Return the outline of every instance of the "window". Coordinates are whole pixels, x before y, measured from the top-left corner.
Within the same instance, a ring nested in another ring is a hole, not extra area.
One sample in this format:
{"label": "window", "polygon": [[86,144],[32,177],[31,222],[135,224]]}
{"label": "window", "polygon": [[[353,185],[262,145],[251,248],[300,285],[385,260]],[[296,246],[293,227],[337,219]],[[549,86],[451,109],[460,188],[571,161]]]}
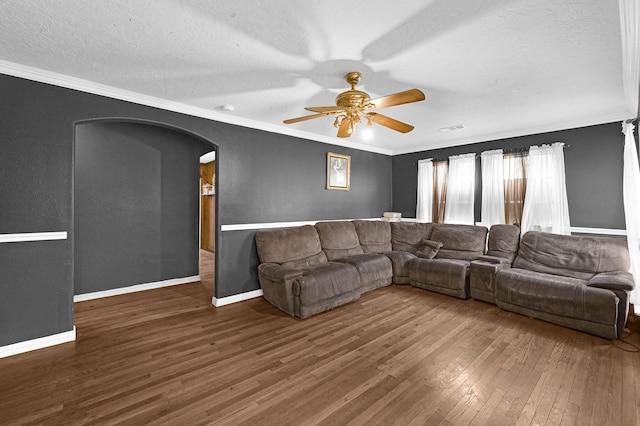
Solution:
{"label": "window", "polygon": [[475,181],[476,159],[476,155],[472,153],[463,155],[451,156],[449,159],[449,168],[447,180],[445,218],[445,223],[465,224],[474,225],[474,219]]}
{"label": "window", "polygon": [[443,223],[444,221],[446,201],[447,189],[448,163],[446,160],[442,161],[433,162],[433,192],[432,215],[432,223]]}
{"label": "window", "polygon": [[514,153],[512,154],[505,154],[503,158],[504,189],[505,197],[505,223],[520,226],[522,219],[523,206],[526,193],[526,182],[527,178],[526,169],[527,158],[526,153]]}

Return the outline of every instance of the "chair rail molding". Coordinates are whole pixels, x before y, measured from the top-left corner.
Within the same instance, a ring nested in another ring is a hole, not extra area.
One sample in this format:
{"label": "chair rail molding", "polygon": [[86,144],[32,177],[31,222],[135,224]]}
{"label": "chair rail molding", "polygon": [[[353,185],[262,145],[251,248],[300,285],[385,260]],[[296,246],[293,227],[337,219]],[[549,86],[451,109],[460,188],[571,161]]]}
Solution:
{"label": "chair rail molding", "polygon": [[59,232],[40,232],[18,233],[10,233],[0,234],[0,243],[26,242],[39,241],[62,240],[66,240],[68,237],[68,233],[65,231],[61,231]]}

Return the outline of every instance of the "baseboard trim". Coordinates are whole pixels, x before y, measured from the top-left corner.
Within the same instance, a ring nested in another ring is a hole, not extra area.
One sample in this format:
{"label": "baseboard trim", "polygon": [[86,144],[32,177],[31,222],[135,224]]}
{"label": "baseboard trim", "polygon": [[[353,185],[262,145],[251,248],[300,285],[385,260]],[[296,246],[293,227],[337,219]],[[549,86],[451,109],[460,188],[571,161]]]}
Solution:
{"label": "baseboard trim", "polygon": [[216,307],[219,307],[239,302],[263,296],[263,290],[261,289],[252,291],[221,298],[217,298],[214,296],[212,300],[212,304]]}
{"label": "baseboard trim", "polygon": [[74,341],[76,340],[76,327],[74,326],[72,330],[56,334],[30,340],[16,343],[0,347],[0,358],[3,358],[44,348]]}
{"label": "baseboard trim", "polygon": [[196,275],[188,277],[172,279],[161,281],[135,285],[109,290],[87,293],[74,296],[74,303],[79,302],[113,296],[154,289],[200,281],[200,275]]}

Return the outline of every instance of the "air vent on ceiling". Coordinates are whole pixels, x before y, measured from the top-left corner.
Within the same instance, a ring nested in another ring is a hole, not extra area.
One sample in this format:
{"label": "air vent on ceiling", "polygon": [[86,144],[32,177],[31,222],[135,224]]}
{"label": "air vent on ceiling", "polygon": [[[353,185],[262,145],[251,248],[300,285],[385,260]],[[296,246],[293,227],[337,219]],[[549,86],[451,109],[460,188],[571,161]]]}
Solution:
{"label": "air vent on ceiling", "polygon": [[455,125],[438,129],[439,131],[443,133],[447,133],[453,131],[464,129],[464,125],[460,124],[456,125]]}

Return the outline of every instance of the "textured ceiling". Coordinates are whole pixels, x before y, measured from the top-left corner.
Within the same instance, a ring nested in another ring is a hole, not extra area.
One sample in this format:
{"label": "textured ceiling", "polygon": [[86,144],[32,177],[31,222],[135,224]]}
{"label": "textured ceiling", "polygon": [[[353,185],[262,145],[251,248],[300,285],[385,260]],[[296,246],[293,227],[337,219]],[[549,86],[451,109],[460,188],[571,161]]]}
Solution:
{"label": "textured ceiling", "polygon": [[[622,83],[622,55],[618,2],[614,0],[407,0],[297,1],[117,0],[90,2],[83,0],[45,1],[3,0],[0,15],[0,65],[24,66],[92,82],[122,91],[131,92],[206,111],[223,120],[322,141],[395,154],[617,120],[634,116],[626,109]],[[373,98],[413,88],[426,92],[426,101],[385,109],[384,114],[414,125],[416,130],[404,135],[376,125],[373,139],[364,140],[360,131],[348,139],[338,139],[330,116],[286,126],[281,120],[306,115],[305,106],[334,105],[336,94],[349,88],[343,77],[348,71],[361,71],[364,77],[358,89],[367,91]],[[462,124],[464,129],[445,133],[437,129]],[[223,112],[221,105],[234,105],[234,112]]]}

